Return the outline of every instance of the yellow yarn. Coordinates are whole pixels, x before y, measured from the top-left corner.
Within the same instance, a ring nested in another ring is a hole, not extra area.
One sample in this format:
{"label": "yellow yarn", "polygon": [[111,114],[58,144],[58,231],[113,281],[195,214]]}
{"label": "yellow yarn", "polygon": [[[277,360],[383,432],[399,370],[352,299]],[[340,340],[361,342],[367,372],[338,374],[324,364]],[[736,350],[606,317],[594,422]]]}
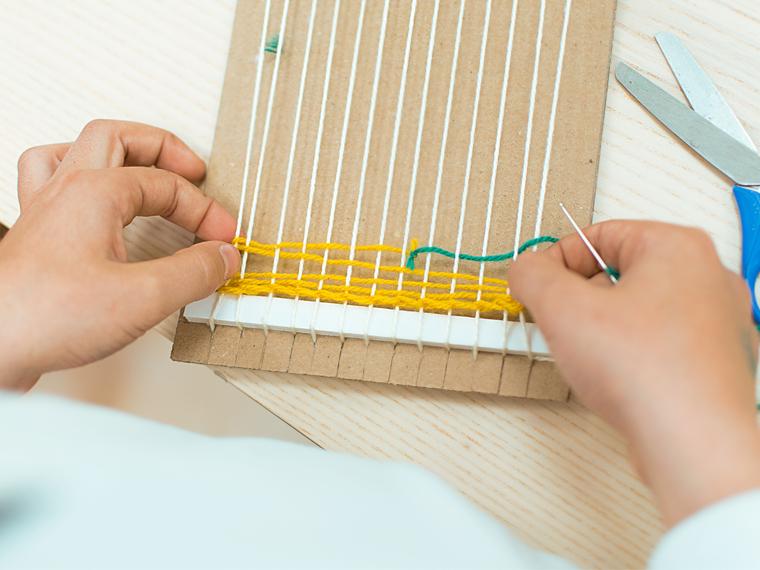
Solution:
{"label": "yellow yarn", "polygon": [[[519,314],[523,307],[507,293],[508,284],[506,280],[484,277],[481,284],[479,276],[463,273],[428,271],[428,280],[424,280],[424,271],[419,269],[411,270],[403,266],[377,266],[378,272],[395,274],[395,279],[353,276],[346,286],[346,276],[337,274],[304,274],[267,272],[247,273],[241,277],[230,279],[219,289],[220,293],[239,295],[278,296],[367,306],[434,311],[506,312],[511,315]],[[280,258],[322,262],[327,251],[350,251],[350,245],[338,243],[314,243],[286,242],[267,244],[252,241],[246,244],[245,238],[236,238],[232,243],[242,252],[271,258],[278,252]],[[333,258],[327,257],[326,264],[330,266],[350,267],[375,271],[376,264],[352,259]],[[403,254],[403,248],[385,245],[361,245],[354,248],[354,252],[377,252]],[[398,290],[398,275],[403,275],[402,289]],[[457,280],[455,291],[451,292],[451,280]],[[415,239],[410,245],[410,251],[417,247]],[[448,280],[443,284],[432,279]],[[308,253],[319,250],[322,254]],[[422,296],[423,288],[427,293]]]}

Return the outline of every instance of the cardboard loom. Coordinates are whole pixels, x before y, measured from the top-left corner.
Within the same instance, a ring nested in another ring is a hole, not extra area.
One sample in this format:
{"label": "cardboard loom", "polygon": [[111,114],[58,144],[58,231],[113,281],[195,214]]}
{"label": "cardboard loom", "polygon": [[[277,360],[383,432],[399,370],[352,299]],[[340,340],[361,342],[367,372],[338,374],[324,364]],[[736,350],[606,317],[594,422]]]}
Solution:
{"label": "cardboard loom", "polygon": [[[179,318],[172,358],[197,363],[563,401],[569,393],[552,363],[515,355],[480,352],[475,360],[470,351],[370,341],[319,335],[315,345],[309,335],[220,325],[214,329]],[[582,225],[591,222],[608,78],[615,0],[546,0],[538,69],[520,241],[532,238],[545,160],[565,9],[570,9],[540,233],[559,236],[570,232],[557,205],[562,200]],[[251,168],[256,168],[274,59],[272,54],[258,54],[265,2],[239,0],[215,138],[205,191],[232,212],[238,212],[256,64],[264,65]],[[517,10],[506,108],[488,253],[512,250],[526,145],[542,1],[522,0]],[[252,239],[270,244],[276,240],[311,5],[307,0],[291,0],[285,36],[280,38],[281,61]],[[434,245],[455,249],[486,2],[470,0],[465,8]],[[462,245],[463,252],[480,252],[512,11],[510,0],[493,0]],[[377,244],[411,4],[408,0],[392,0],[388,19],[358,244]],[[460,3],[440,2],[410,236],[426,245],[431,214]],[[361,2],[343,0],[340,7],[309,242],[323,242],[338,159],[337,155]],[[372,0],[367,3],[332,241],[350,243],[367,125],[375,62],[384,3]],[[283,241],[300,241],[302,237],[335,2],[321,1],[317,10]],[[385,243],[402,247],[404,227],[434,2],[417,2]],[[273,0],[266,38],[277,35],[285,0]],[[248,271],[271,271],[272,260],[251,258]],[[430,270],[451,271],[452,260],[433,256]],[[487,264],[486,275],[505,279],[506,264]],[[248,224],[254,172],[250,173],[243,228]],[[280,271],[295,272],[296,260],[280,260]],[[460,271],[478,272],[478,264],[462,265]],[[375,260],[373,254],[357,259]]]}

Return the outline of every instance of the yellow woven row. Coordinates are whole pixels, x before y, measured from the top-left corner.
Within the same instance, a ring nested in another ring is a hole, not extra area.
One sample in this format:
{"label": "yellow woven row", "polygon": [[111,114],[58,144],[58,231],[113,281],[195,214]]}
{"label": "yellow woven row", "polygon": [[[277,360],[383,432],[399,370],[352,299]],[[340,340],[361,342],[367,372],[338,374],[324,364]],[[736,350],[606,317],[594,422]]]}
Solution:
{"label": "yellow woven row", "polygon": [[[283,242],[276,244],[265,244],[252,241],[246,246],[244,238],[237,238],[232,242],[242,252],[269,257],[273,257],[276,250],[280,250],[279,257],[283,259],[295,259],[323,263],[324,256],[301,251],[293,252],[283,251],[283,249],[304,249],[301,242]],[[398,274],[424,276],[424,271],[419,269],[411,270],[404,266],[390,266],[384,265],[378,266],[373,263],[347,259],[333,258],[327,257],[326,265],[360,268],[374,271],[377,268],[379,272],[389,272]],[[428,271],[428,279],[461,280],[479,282],[479,276],[470,274],[450,272]],[[356,247],[355,251],[403,253],[401,248],[384,245],[365,245]],[[306,244],[306,250],[350,250],[350,246],[345,244],[329,243],[322,243]],[[484,277],[482,282],[500,287],[506,291],[508,284],[506,280],[494,278]],[[416,249],[416,243],[412,241],[409,250]]]}
{"label": "yellow woven row", "polygon": [[[247,273],[241,278],[230,279],[218,292],[226,294],[287,297],[366,306],[435,311],[506,312],[511,315],[519,314],[523,307],[507,293],[508,281],[486,277],[480,282],[479,276],[463,273],[429,271],[426,280],[424,270],[411,270],[403,266],[376,266],[372,263],[349,259],[331,258],[327,257],[326,265],[358,268],[404,275],[403,288],[398,290],[398,278],[365,277],[353,276],[347,286],[345,274],[304,274],[267,272]],[[237,238],[234,243],[239,250],[255,255],[273,257],[277,251],[280,258],[322,262],[325,254],[319,255],[308,251],[350,251],[350,245],[330,242],[321,243],[284,242],[272,244],[253,242],[246,244],[244,238]],[[400,248],[384,245],[363,245],[355,247],[353,251],[396,253],[400,255],[405,252]],[[451,280],[457,280],[453,293],[451,289]],[[436,282],[431,279],[445,279],[446,283]],[[410,250],[418,247],[412,242]],[[300,251],[283,251],[287,249],[295,249]]]}
{"label": "yellow woven row", "polygon": [[[258,272],[256,273],[247,273],[244,279],[235,279],[230,281],[243,282],[266,280],[278,280],[299,279],[296,273],[282,273]],[[486,284],[468,283],[457,282],[455,289],[463,291],[480,291],[484,293],[503,293],[507,287]],[[447,283],[407,279],[402,282],[403,287],[410,287],[414,289],[427,289],[450,290],[452,283]],[[356,285],[383,286],[396,288],[398,284],[398,279],[376,278],[369,278],[352,276],[350,282]],[[346,276],[338,274],[303,274],[299,280],[303,282],[346,282]]]}

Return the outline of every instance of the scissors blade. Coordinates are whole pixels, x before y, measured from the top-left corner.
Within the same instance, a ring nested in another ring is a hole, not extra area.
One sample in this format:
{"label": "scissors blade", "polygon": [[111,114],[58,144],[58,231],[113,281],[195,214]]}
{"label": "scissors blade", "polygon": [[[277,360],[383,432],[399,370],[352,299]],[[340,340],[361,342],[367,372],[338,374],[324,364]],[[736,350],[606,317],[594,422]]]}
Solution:
{"label": "scissors blade", "polygon": [[710,122],[624,63],[619,63],[616,69],[616,77],[625,88],[658,120],[708,162],[731,179],[735,184],[743,186],[760,186],[760,156],[755,152]]}
{"label": "scissors blade", "polygon": [[662,32],[654,35],[669,65],[689,102],[696,112],[741,143],[756,151],[756,146],[730,106],[714,84],[711,78],[701,67],[688,49],[677,36],[666,32]]}

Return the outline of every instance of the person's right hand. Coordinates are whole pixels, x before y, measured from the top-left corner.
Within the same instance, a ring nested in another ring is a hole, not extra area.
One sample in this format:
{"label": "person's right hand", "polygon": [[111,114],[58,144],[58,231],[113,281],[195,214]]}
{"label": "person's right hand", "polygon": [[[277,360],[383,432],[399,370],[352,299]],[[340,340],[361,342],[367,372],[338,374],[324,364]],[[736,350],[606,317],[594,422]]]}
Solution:
{"label": "person's right hand", "polygon": [[666,523],[672,524],[697,510],[724,497],[760,485],[760,438],[756,421],[754,381],[758,343],[751,316],[749,291],[741,278],[723,267],[707,234],[697,230],[657,223],[612,221],[589,227],[585,232],[604,260],[622,273],[619,283],[613,287],[577,235],[570,235],[543,252],[522,254],[508,273],[513,293],[529,310],[543,334],[562,373],[580,399],[629,438],[634,462],[658,498]]}

